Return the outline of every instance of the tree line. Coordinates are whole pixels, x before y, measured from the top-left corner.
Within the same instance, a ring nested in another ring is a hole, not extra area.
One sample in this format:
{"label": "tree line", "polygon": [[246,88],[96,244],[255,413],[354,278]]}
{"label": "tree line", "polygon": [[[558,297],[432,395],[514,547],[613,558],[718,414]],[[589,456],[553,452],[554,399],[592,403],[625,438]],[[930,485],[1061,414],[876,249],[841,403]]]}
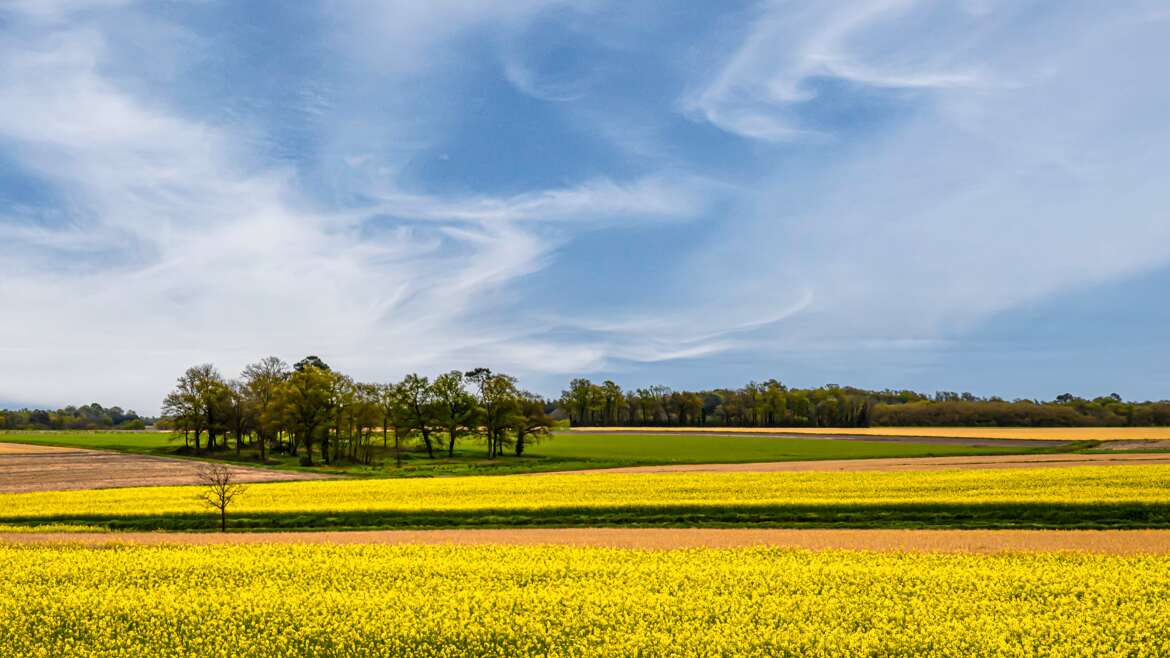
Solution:
{"label": "tree line", "polygon": [[117,406],[106,408],[97,403],[81,406],[69,406],[56,410],[38,409],[0,410],[0,429],[11,430],[89,430],[112,429],[132,430],[141,429],[154,422],[153,418],[142,417],[132,410],[127,411]]}
{"label": "tree line", "polygon": [[1020,399],[1009,401],[996,397],[982,398],[971,394],[945,391],[929,395],[909,390],[869,390],[831,384],[817,388],[789,388],[775,378],[734,389],[726,388],[679,392],[663,385],[626,390],[610,379],[598,384],[584,378],[577,378],[562,393],[557,404],[575,426],[717,426],[740,427],[856,427],[879,426],[1170,426],[1170,401],[1128,402],[1116,394],[1087,399],[1064,393],[1051,401]]}
{"label": "tree line", "polygon": [[361,382],[334,370],[316,356],[309,356],[290,367],[278,357],[267,357],[245,367],[239,377],[227,380],[211,363],[188,368],[164,400],[162,425],[183,436],[187,448],[200,452],[234,447],[238,455],[244,447],[255,448],[263,462],[271,450],[298,457],[302,465],[313,466],[315,452],[325,464],[344,462],[371,464],[377,441],[388,450],[391,439],[400,465],[403,440],[418,439],[429,457],[454,456],[457,442],[468,440],[483,441],[486,456],[493,459],[508,451],[521,456],[529,444],[549,432],[553,421],[546,412],[547,403],[541,397],[520,389],[515,378],[486,368],[447,372],[432,379],[413,373],[397,382],[377,383]]}
{"label": "tree line", "polygon": [[[1050,401],[985,397],[946,391],[929,394],[908,390],[871,390],[831,384],[816,388],[787,387],[775,378],[733,389],[675,390],[665,386],[625,389],[610,380],[597,384],[585,378],[574,379],[554,403],[519,388],[515,378],[483,368],[445,373],[432,380],[414,373],[395,383],[362,383],[335,371],[314,355],[291,366],[272,356],[247,366],[238,378],[227,380],[210,363],[188,368],[164,402],[164,416],[156,425],[180,432],[191,449],[253,446],[262,456],[271,448],[312,462],[314,449],[326,463],[342,459],[370,463],[372,443],[379,439],[385,449],[392,433],[400,455],[403,440],[418,438],[428,455],[453,454],[457,442],[468,439],[483,440],[489,458],[510,450],[521,455],[529,442],[547,433],[555,419],[566,418],[575,426],[859,427],[874,426],[1170,426],[1170,401],[1129,402],[1114,394],[1085,399],[1066,393]],[[0,430],[140,429],[156,423],[154,419],[97,403],[54,410],[0,410]]]}

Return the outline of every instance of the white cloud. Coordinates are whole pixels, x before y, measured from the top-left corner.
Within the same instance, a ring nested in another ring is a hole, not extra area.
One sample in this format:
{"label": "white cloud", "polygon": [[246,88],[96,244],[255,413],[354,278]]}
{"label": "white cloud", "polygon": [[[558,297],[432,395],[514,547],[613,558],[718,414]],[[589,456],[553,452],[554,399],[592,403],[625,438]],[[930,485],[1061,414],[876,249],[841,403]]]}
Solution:
{"label": "white cloud", "polygon": [[355,0],[327,0],[324,14],[330,17],[332,41],[339,50],[346,52],[374,70],[410,76],[424,76],[437,65],[452,62],[454,51],[449,46],[457,39],[474,29],[512,30],[522,26],[534,16],[545,10],[592,4],[591,0],[511,0],[504,2],[489,0],[434,0],[427,2],[400,0],[372,3]]}
{"label": "white cloud", "polygon": [[[927,86],[931,91],[875,132],[826,153],[827,167],[794,175],[787,167],[759,188],[752,208],[719,245],[699,256],[691,266],[700,273],[723,272],[732,259],[738,265],[734,275],[699,277],[715,283],[702,296],[718,294],[748,303],[789,299],[791,288],[814,290],[816,303],[774,332],[774,350],[831,342],[849,350],[864,341],[931,340],[956,336],[996,314],[1065,290],[1116,280],[1170,264],[1170,126],[1162,110],[1170,101],[1163,62],[1170,52],[1164,37],[1169,24],[1146,11],[1142,2],[1102,10],[1091,2],[1066,8],[1033,8],[1030,21],[1015,20],[1019,5],[985,6],[979,13],[953,13],[940,25],[935,4],[902,2],[847,6],[866,20],[817,19],[833,39],[764,40],[787,15],[765,15],[714,86],[697,97],[696,107],[721,110],[735,98],[732,90],[768,88],[767,105],[752,106],[764,116],[790,120],[786,104],[800,99],[809,75],[838,75],[868,86]],[[873,44],[900,43],[889,53],[870,59]],[[914,11],[935,11],[930,25],[915,19]],[[845,35],[869,35],[856,44]],[[885,20],[893,9],[901,19]]]}
{"label": "white cloud", "polygon": [[[0,250],[0,307],[23,310],[19,321],[0,323],[4,367],[0,375],[0,397],[52,403],[76,402],[106,391],[115,402],[153,413],[169,382],[188,364],[214,359],[227,373],[271,351],[292,359],[311,351],[353,370],[387,376],[397,370],[449,364],[455,355],[511,354],[508,368],[542,368],[547,349],[500,347],[535,328],[500,311],[513,303],[507,284],[539,269],[562,238],[531,224],[603,216],[641,219],[693,213],[696,196],[653,177],[623,185],[606,180],[503,198],[445,199],[393,192],[357,210],[321,210],[299,195],[289,171],[257,164],[246,148],[256,141],[236,127],[204,124],[126,91],[104,75],[105,36],[94,27],[61,26],[9,40],[0,54],[0,82],[7,102],[0,106],[0,137],[20,164],[67,193],[70,221],[29,224],[27,216],[0,218],[0,232],[9,248]],[[387,228],[369,224],[385,213],[424,222]],[[99,246],[104,256],[89,263]]]}
{"label": "white cloud", "polygon": [[518,56],[512,52],[503,57],[502,67],[505,78],[519,91],[529,96],[542,100],[554,102],[565,102],[577,100],[583,97],[585,93],[583,82],[574,80],[561,80],[557,81],[543,80]]}
{"label": "white cloud", "polygon": [[703,206],[704,199],[699,190],[707,184],[700,179],[679,176],[674,178],[655,177],[642,179],[623,185],[604,179],[587,181],[571,188],[546,190],[507,197],[481,197],[466,199],[445,199],[393,192],[383,195],[380,209],[388,214],[410,218],[484,222],[513,221],[587,220],[596,223],[615,216],[636,216],[646,218],[692,216]]}
{"label": "white cloud", "polygon": [[[679,126],[648,111],[598,119],[599,132],[624,142],[641,166],[553,188],[503,195],[429,195],[401,187],[400,172],[469,107],[460,90],[442,89],[443,69],[467,54],[462,39],[477,30],[509,35],[558,2],[329,3],[328,56],[366,97],[336,99],[328,88],[305,92],[329,126],[318,136],[323,172],[294,171],[255,152],[262,128],[199,119],[125,84],[131,74],[112,75],[107,32],[87,17],[120,2],[57,2],[13,4],[27,17],[0,41],[0,149],[28,175],[47,182],[61,199],[51,210],[12,206],[0,213],[0,398],[62,404],[96,398],[153,412],[171,379],[187,365],[213,359],[228,373],[272,351],[292,360],[312,351],[363,378],[477,365],[533,373],[579,372],[745,351],[758,355],[802,353],[829,362],[837,352],[928,351],[995,313],[1086,283],[1117,279],[1170,262],[1170,131],[1162,109],[1170,105],[1165,73],[1167,14],[1154,3],[1135,2],[1105,11],[1091,3],[1038,7],[1002,2],[767,3],[720,66],[677,103],[690,117],[766,145],[750,168],[754,182],[719,185],[701,157],[671,141]],[[620,294],[639,295],[629,311],[591,307],[595,317],[546,314],[546,299],[520,298],[521,284],[548,265],[580,230],[698,218],[716,225],[691,247],[669,254],[686,301],[661,301],[631,280]],[[903,93],[905,102],[874,129],[842,135],[805,121],[823,79],[843,81],[865,94]],[[830,137],[808,167],[793,167],[781,151],[789,140]],[[301,190],[306,175],[319,175],[341,200],[335,207]],[[535,95],[549,91],[514,65],[511,82]],[[399,89],[444,99],[422,113]]]}
{"label": "white cloud", "polygon": [[810,83],[818,78],[830,78],[879,88],[934,89],[977,86],[987,82],[979,67],[962,60],[972,42],[972,13],[954,10],[958,17],[945,22],[931,21],[926,31],[916,24],[933,7],[913,0],[872,0],[844,3],[820,2],[798,3],[776,0],[766,3],[729,60],[722,65],[710,81],[680,101],[680,108],[689,115],[745,137],[776,142],[822,136],[820,131],[807,128],[794,113],[791,105],[812,100],[817,96]]}
{"label": "white cloud", "polygon": [[11,12],[37,21],[59,21],[69,17],[74,13],[92,10],[106,10],[121,7],[131,4],[135,0],[5,0],[4,4],[0,6],[0,13]]}

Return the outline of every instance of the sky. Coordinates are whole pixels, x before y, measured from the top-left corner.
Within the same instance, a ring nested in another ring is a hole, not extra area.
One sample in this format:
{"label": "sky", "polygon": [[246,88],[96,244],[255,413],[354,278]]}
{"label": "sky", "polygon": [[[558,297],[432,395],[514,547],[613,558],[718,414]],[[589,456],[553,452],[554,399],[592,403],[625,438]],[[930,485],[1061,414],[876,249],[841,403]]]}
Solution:
{"label": "sky", "polygon": [[304,0],[0,0],[0,405],[116,404],[152,414],[185,367],[211,361],[229,376],[269,353],[293,362],[310,353],[364,381],[483,366],[517,375],[530,390],[554,396],[575,376],[685,388],[733,386],[774,377],[793,386],[841,384],[1049,399],[1060,393],[1170,399],[1170,9],[1163,0],[1055,0],[654,2],[587,0]]}

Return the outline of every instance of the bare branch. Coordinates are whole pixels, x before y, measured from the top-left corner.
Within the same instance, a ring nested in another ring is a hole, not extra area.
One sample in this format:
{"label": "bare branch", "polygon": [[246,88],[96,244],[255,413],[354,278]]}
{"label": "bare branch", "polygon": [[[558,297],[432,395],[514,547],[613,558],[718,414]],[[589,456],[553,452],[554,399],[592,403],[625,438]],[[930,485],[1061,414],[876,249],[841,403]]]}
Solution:
{"label": "bare branch", "polygon": [[246,491],[246,487],[235,479],[235,471],[224,464],[208,463],[201,468],[199,474],[200,481],[205,487],[200,497],[206,505],[220,511],[221,531],[226,533],[226,512],[228,507],[237,496],[241,495]]}

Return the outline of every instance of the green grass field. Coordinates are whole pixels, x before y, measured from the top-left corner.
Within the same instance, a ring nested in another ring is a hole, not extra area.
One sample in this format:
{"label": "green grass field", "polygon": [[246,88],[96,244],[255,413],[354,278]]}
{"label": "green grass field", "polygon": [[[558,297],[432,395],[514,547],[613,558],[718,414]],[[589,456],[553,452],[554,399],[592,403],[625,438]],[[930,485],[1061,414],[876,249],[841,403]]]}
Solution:
{"label": "green grass field", "polygon": [[123,451],[145,454],[167,454],[183,444],[181,436],[177,441],[173,439],[171,434],[164,432],[140,431],[2,431],[0,435],[0,442],[21,443]]}
{"label": "green grass field", "polygon": [[988,454],[1018,454],[1030,450],[1010,447],[976,447],[871,441],[850,441],[750,436],[701,436],[614,434],[557,434],[532,449],[533,453],[548,457],[596,460],[648,464],[679,463],[735,463],[777,461]]}
{"label": "green grass field", "polygon": [[[463,440],[452,459],[443,454],[437,459],[428,459],[416,441],[411,441],[403,454],[403,468],[396,468],[393,450],[376,445],[376,465],[372,466],[342,464],[335,468],[318,466],[312,470],[332,470],[365,477],[410,477],[415,476],[501,474],[662,464],[718,463],[1003,454],[1038,452],[1034,447],[974,447],[881,441],[855,441],[747,436],[702,436],[557,433],[530,447],[523,457],[507,454],[494,460],[486,459],[477,440]],[[64,432],[0,432],[0,441],[119,451],[164,456],[179,456],[183,441],[163,432]],[[204,456],[256,466],[255,451],[247,447],[238,460],[231,448]],[[269,466],[286,470],[303,470],[295,457],[272,453]]]}

